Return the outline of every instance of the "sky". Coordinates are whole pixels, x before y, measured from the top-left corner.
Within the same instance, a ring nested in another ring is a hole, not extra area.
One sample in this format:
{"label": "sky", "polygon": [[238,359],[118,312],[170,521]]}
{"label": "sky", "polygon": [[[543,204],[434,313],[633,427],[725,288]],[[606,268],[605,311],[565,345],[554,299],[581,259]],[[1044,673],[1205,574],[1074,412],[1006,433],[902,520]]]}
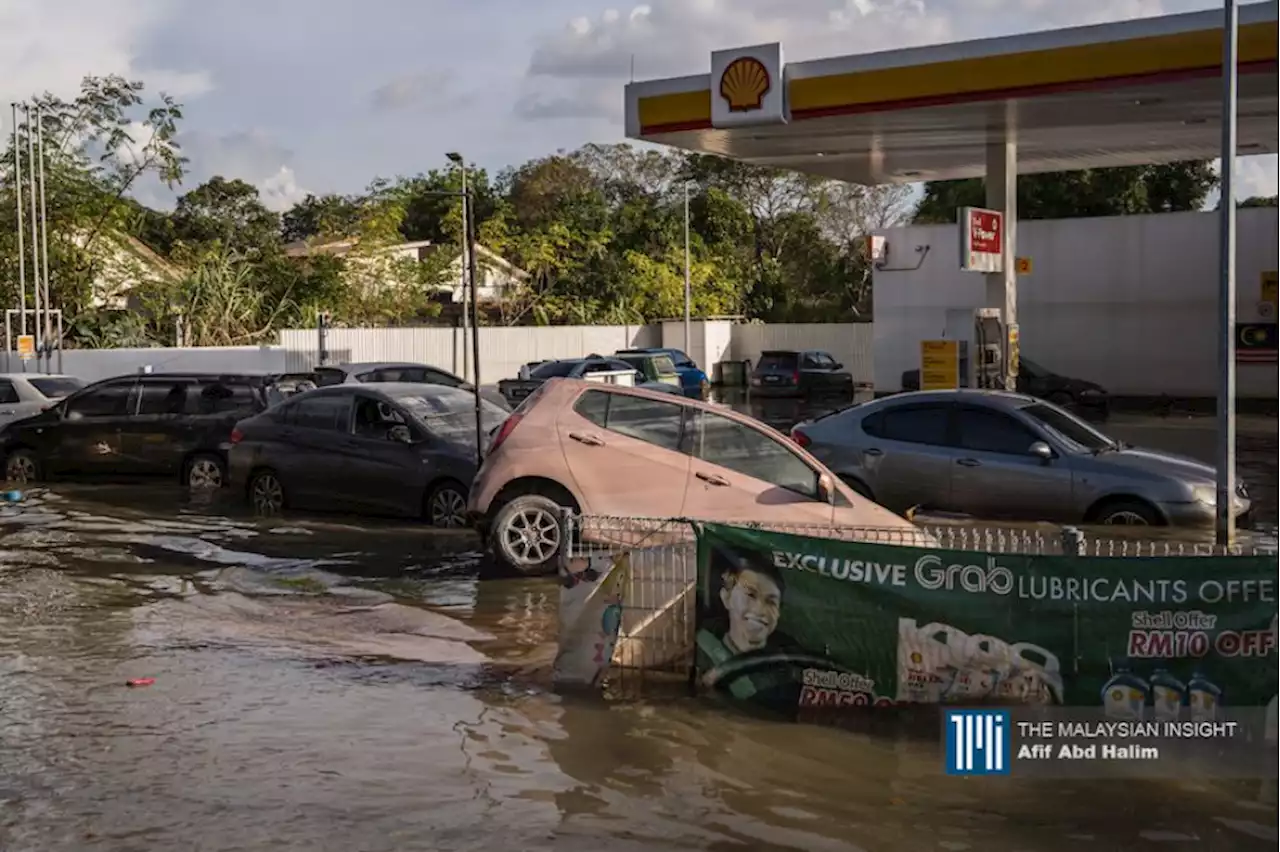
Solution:
{"label": "sky", "polygon": [[[0,104],[24,99],[41,90],[72,97],[83,75],[123,74],[174,96],[186,106],[179,139],[191,163],[186,189],[216,174],[250,181],[273,209],[285,209],[309,193],[358,192],[376,176],[409,175],[448,165],[445,152],[456,151],[491,171],[592,142],[623,141],[623,88],[634,70],[636,80],[707,72],[713,49],[781,40],[790,61],[1210,8],[1214,0],[699,0],[652,0],[639,6],[599,0],[145,0],[0,0]],[[1277,193],[1276,156],[1241,158],[1241,195]],[[173,199],[155,186],[138,193],[144,202],[167,207]]]}

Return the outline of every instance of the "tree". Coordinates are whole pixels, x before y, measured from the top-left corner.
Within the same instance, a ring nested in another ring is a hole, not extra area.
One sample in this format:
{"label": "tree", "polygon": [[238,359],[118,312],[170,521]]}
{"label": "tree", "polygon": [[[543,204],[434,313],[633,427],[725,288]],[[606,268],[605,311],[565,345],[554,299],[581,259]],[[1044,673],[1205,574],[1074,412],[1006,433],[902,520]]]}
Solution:
{"label": "tree", "polygon": [[[1017,181],[1018,217],[1026,220],[1170,212],[1200,209],[1219,179],[1207,160],[1173,164],[1023,175]],[[985,182],[980,178],[953,181],[928,182],[914,218],[917,223],[955,223],[959,207],[985,207]]]}
{"label": "tree", "polygon": [[280,242],[280,217],[262,204],[257,188],[239,179],[228,180],[216,175],[205,183],[179,198],[171,218],[176,239],[186,243],[208,244],[218,242],[229,250],[250,256],[263,254],[277,248]]}
{"label": "tree", "polygon": [[317,196],[309,194],[300,202],[282,215],[282,238],[287,244],[319,237],[323,239],[345,237],[354,230],[359,220],[359,200],[335,194]]}
{"label": "tree", "polygon": [[1238,208],[1278,207],[1278,198],[1275,194],[1271,196],[1251,196],[1237,203]]}

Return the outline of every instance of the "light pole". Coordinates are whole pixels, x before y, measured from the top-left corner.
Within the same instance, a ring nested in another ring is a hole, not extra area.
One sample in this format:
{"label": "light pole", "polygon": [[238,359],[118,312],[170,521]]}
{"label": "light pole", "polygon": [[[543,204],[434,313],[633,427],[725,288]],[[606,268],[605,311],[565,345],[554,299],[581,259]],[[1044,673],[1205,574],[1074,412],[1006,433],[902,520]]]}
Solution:
{"label": "light pole", "polygon": [[[448,152],[447,158],[462,168],[464,190],[461,194],[464,206],[465,257],[466,275],[470,282],[470,315],[472,331],[471,365],[475,398],[475,425],[477,462],[483,459],[483,439],[480,362],[478,297],[475,252],[475,229],[473,195],[466,187],[466,169],[465,162],[461,154],[456,152]],[[467,295],[464,286],[464,316],[465,312]]]}
{"label": "light pole", "polygon": [[1224,0],[1222,76],[1222,136],[1220,178],[1219,300],[1218,359],[1218,397],[1217,402],[1218,436],[1215,539],[1219,546],[1231,546],[1235,531],[1234,500],[1235,494],[1236,384],[1235,351],[1236,287],[1235,275],[1236,225],[1235,196],[1233,178],[1237,139],[1237,76],[1236,51],[1238,36],[1238,15],[1236,0]]}
{"label": "light pole", "polygon": [[463,252],[461,267],[462,299],[461,324],[462,336],[462,364],[461,375],[465,376],[469,375],[469,354],[467,340],[469,320],[468,315],[468,236],[469,230],[467,212],[467,203],[468,193],[466,164],[461,155],[455,152],[446,153],[448,159],[460,168],[462,201],[463,206],[461,247]]}
{"label": "light pole", "polygon": [[691,281],[690,258],[690,217],[689,194],[689,182],[685,181],[683,185],[684,191],[684,339],[684,353],[689,356],[691,348]]}

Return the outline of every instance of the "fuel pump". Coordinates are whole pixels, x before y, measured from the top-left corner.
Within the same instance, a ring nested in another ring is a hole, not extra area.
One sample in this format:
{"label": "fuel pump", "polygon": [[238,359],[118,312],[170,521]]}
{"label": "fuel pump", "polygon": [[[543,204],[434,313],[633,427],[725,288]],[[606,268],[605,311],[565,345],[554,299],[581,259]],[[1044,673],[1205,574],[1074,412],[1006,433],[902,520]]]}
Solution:
{"label": "fuel pump", "polygon": [[970,386],[987,389],[1004,389],[1006,333],[999,308],[982,308],[974,310],[974,352],[971,361],[973,372],[973,380]]}

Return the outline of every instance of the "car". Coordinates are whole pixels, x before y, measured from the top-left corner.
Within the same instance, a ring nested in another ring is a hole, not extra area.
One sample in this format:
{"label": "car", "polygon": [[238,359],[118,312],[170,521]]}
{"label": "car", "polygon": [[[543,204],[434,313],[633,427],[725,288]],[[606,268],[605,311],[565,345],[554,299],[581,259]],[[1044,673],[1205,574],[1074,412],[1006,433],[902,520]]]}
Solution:
{"label": "car", "polygon": [[0,430],[6,480],[21,483],[57,478],[108,477],[172,477],[191,487],[217,487],[225,484],[230,433],[236,421],[268,407],[274,376],[252,374],[152,373],[111,378],[83,387],[36,415],[9,423]]}
{"label": "car", "polygon": [[75,377],[59,374],[23,373],[0,374],[0,424],[2,424],[34,415],[51,406],[57,401],[84,386],[84,382]]}
{"label": "car", "polygon": [[831,394],[851,395],[855,389],[852,377],[829,353],[818,350],[765,350],[752,371],[749,393],[761,396],[818,396]]}
{"label": "car", "polygon": [[[339,384],[302,393],[236,424],[230,436],[230,480],[233,490],[242,494],[255,510],[268,514],[294,508],[388,516],[421,518],[438,527],[458,527],[466,524],[466,499],[478,466],[474,399],[471,391],[423,383]],[[508,412],[482,400],[482,439],[502,424]]]}
{"label": "car", "polygon": [[559,523],[563,509],[586,515],[622,518],[687,518],[727,522],[765,522],[819,528],[876,527],[916,532],[914,525],[854,493],[819,462],[778,432],[749,417],[714,404],[638,388],[551,378],[530,395],[495,433],[471,490],[468,513],[501,562],[521,573],[536,574],[554,570],[562,543]]}
{"label": "car", "polygon": [[[463,378],[430,365],[410,362],[362,362],[319,366],[312,370],[316,386],[323,387],[346,383],[370,383],[393,382],[424,383],[471,390],[474,386]],[[481,386],[480,397],[500,407],[508,407],[498,390],[492,386]]]}
{"label": "car", "polygon": [[574,358],[545,361],[531,368],[521,370],[522,378],[500,380],[499,391],[508,404],[513,407],[517,406],[546,381],[552,378],[580,378],[597,373],[613,373],[633,374],[629,380],[633,385],[644,384],[648,379],[632,365],[619,359],[594,354],[581,358]]}
{"label": "car", "polygon": [[710,383],[707,374],[698,366],[696,362],[681,350],[668,347],[654,347],[619,350],[615,355],[619,357],[631,355],[667,355],[672,361],[680,380],[680,385],[685,395],[697,399],[706,399],[710,392]]}
{"label": "car", "polygon": [[[997,519],[1075,523],[1207,526],[1215,521],[1215,468],[1182,456],[1130,446],[1109,437],[1070,411],[1025,393],[964,389],[904,393],[853,406],[795,426],[791,436],[857,492],[897,512],[911,507]],[[1251,507],[1246,487],[1240,484],[1232,508],[1243,519]]]}
{"label": "car", "polygon": [[[1096,419],[1105,420],[1109,415],[1109,395],[1103,387],[1095,383],[1058,374],[1025,357],[1020,357],[1016,391],[1049,401],[1060,407],[1067,408]],[[915,391],[920,389],[920,369],[903,371],[901,378],[902,391]]]}
{"label": "car", "polygon": [[614,356],[618,360],[630,365],[644,378],[642,384],[653,385],[669,385],[684,392],[679,375],[670,356],[664,353],[619,353]]}

